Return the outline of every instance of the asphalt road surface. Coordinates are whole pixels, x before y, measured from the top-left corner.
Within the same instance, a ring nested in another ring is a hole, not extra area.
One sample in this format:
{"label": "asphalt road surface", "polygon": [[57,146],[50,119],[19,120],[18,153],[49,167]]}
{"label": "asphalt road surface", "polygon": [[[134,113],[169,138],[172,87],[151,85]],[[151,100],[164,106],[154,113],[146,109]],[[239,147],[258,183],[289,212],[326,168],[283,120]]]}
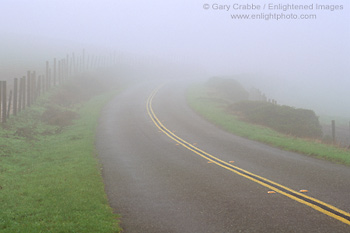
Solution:
{"label": "asphalt road surface", "polygon": [[216,127],[199,116],[187,106],[185,95],[187,83],[176,81],[167,82],[157,92],[153,91],[160,85],[158,80],[132,86],[117,96],[103,109],[98,128],[96,145],[103,168],[103,176],[109,201],[115,212],[121,215],[121,226],[126,233],[185,232],[193,233],[200,232],[350,232],[350,167],[343,166],[274,148],[230,134]]}

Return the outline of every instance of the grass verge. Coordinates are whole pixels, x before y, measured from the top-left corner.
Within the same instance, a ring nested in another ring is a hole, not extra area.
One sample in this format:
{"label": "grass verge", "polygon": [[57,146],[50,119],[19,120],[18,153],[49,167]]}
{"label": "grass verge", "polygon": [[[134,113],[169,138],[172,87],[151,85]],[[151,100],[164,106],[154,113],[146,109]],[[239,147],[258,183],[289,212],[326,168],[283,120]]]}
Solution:
{"label": "grass verge", "polygon": [[5,127],[0,130],[0,232],[119,232],[118,216],[113,213],[108,203],[94,146],[95,130],[99,113],[104,104],[114,96],[117,91],[109,91],[108,93],[100,94],[77,106],[70,107],[70,111],[76,112],[80,116],[67,126],[61,127],[47,124],[42,121],[38,120],[47,108],[43,107],[48,104],[49,96],[43,97],[37,104],[9,120]]}
{"label": "grass verge", "polygon": [[293,137],[276,132],[269,128],[244,122],[240,120],[235,116],[227,112],[227,103],[218,100],[209,95],[205,86],[200,84],[197,84],[190,87],[187,91],[187,100],[191,108],[192,108],[199,114],[209,121],[229,132],[243,137],[268,144],[282,149],[316,157],[338,163],[344,164],[350,166],[350,154],[349,150],[336,147],[331,145],[323,144],[317,141]]}

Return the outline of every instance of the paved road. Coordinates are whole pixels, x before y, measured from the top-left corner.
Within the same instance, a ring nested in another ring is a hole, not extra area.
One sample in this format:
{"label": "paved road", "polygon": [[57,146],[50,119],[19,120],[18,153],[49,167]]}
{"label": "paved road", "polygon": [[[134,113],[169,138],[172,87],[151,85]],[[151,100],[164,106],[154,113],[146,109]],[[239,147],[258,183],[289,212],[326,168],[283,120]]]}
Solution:
{"label": "paved road", "polygon": [[[207,160],[173,140],[160,130],[151,119],[146,108],[148,98],[159,82],[151,81],[133,86],[119,95],[104,108],[99,123],[96,145],[103,168],[103,176],[109,201],[115,212],[122,215],[121,225],[125,232],[258,232],[350,232],[350,225],[331,217],[281,193],[269,194],[270,188]],[[156,116],[167,129],[196,147],[226,162],[234,161],[233,165],[296,191],[304,189],[308,191],[307,195],[343,210],[345,214],[350,212],[350,168],[269,147],[263,144],[244,139],[227,133],[204,120],[196,114],[186,105],[185,92],[186,83],[173,81],[165,84],[152,99],[152,108]]]}

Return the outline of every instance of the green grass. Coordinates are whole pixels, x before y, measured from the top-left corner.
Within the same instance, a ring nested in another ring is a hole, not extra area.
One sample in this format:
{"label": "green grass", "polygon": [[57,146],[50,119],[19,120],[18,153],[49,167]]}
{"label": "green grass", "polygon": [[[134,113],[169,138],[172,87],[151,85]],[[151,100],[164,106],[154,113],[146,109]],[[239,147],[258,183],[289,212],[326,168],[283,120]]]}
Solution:
{"label": "green grass", "polygon": [[310,140],[293,137],[276,132],[269,128],[257,125],[250,124],[240,120],[235,116],[227,112],[227,104],[222,101],[218,101],[216,97],[209,96],[206,87],[200,84],[197,84],[190,87],[187,92],[187,99],[190,106],[192,108],[199,114],[209,121],[229,132],[246,138],[261,142],[286,150],[300,153],[342,164],[350,165],[350,151],[345,149],[339,148],[331,145],[323,144],[315,140]]}
{"label": "green grass", "polygon": [[[116,92],[112,91],[93,97],[87,102],[73,109],[81,116],[73,124],[62,129],[56,126],[46,125],[38,119],[44,110],[48,98],[43,98],[35,106],[22,112],[16,117],[12,117],[0,132],[0,232],[119,232],[118,216],[113,214],[107,200],[100,171],[100,167],[94,147],[95,131],[99,114],[102,107]],[[25,134],[18,135],[19,129],[27,129]]]}

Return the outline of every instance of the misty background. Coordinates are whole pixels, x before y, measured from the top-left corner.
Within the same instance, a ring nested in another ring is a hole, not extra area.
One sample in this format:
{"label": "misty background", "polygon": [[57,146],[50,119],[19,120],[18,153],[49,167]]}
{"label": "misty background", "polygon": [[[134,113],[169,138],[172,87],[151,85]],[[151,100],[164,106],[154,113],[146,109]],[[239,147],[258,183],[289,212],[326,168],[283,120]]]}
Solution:
{"label": "misty background", "polygon": [[[181,79],[202,78],[206,80],[213,76],[235,76],[248,89],[252,87],[258,88],[271,99],[276,99],[278,103],[296,107],[314,109],[318,115],[340,116],[350,118],[350,9],[350,1],[322,1],[323,5],[343,5],[343,10],[311,10],[270,11],[224,10],[204,9],[204,4],[255,4],[279,4],[281,1],[258,1],[254,0],[226,1],[192,0],[147,1],[135,0],[126,1],[118,0],[102,0],[96,1],[82,0],[2,0],[0,11],[0,79],[4,80],[23,76],[28,69],[35,69],[39,72],[45,70],[45,61],[54,57],[64,57],[73,51],[79,53],[84,49],[89,53],[116,53],[120,63],[137,71],[144,78],[150,78],[154,75]],[[318,18],[306,20],[235,20],[231,18],[232,14],[272,13],[315,14]],[[288,0],[282,4],[321,4],[317,1]]]}

